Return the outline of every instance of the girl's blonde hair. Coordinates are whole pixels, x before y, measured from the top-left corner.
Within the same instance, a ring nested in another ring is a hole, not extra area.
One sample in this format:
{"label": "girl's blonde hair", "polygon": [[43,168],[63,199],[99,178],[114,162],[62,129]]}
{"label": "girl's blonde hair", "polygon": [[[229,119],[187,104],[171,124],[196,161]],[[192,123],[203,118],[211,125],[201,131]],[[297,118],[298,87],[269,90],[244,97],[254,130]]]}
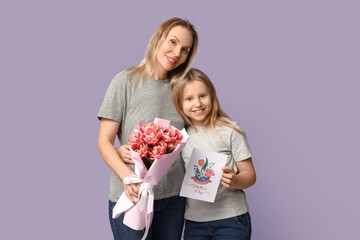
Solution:
{"label": "girl's blonde hair", "polygon": [[214,133],[218,134],[214,126],[226,126],[232,128],[241,134],[243,134],[240,130],[236,128],[229,122],[230,118],[222,109],[220,105],[217,97],[215,88],[211,81],[206,74],[199,70],[192,67],[184,77],[173,82],[170,84],[173,94],[174,104],[177,110],[182,117],[186,125],[192,126],[191,120],[184,112],[182,108],[184,97],[184,91],[186,84],[195,81],[199,81],[205,84],[208,89],[210,96],[211,96],[212,108],[209,114],[205,120],[204,126],[209,126]]}
{"label": "girl's blonde hair", "polygon": [[[141,73],[143,82],[144,77],[150,77],[154,74],[156,67],[155,67],[157,63],[156,56],[157,49],[162,41],[164,41],[171,29],[177,26],[181,26],[186,28],[191,34],[193,38],[193,43],[190,51],[185,62],[176,68],[168,72],[168,79],[175,78],[177,79],[185,76],[185,75],[189,70],[195,58],[197,50],[198,40],[198,36],[196,31],[193,25],[186,19],[174,17],[165,21],[156,29],[151,38],[147,46],[144,58],[139,64],[129,68],[124,71],[132,71],[132,73]],[[131,73],[129,79],[130,79],[132,74]]]}

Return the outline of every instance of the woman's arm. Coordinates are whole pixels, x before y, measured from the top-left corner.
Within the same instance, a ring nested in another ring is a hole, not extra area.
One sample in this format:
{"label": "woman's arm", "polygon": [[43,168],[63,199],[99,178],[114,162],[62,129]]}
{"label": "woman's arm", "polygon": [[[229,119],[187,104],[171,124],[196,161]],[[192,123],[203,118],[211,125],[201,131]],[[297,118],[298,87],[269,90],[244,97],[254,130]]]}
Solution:
{"label": "woman's arm", "polygon": [[[102,118],[100,122],[100,127],[98,141],[98,146],[99,152],[106,164],[122,179],[123,179],[130,174],[134,173],[131,168],[124,163],[120,157],[119,153],[117,151],[114,147],[114,143],[120,124],[119,122],[113,120]],[[131,196],[137,196],[138,190],[138,184],[124,184],[124,189],[126,194],[131,201],[134,201]]]}
{"label": "woman's arm", "polygon": [[251,156],[250,158],[247,159],[242,161],[235,161],[238,171],[237,175],[231,166],[228,166],[222,167],[223,172],[222,177],[222,185],[226,187],[226,188],[245,189],[255,184],[256,180],[256,175],[252,160]]}

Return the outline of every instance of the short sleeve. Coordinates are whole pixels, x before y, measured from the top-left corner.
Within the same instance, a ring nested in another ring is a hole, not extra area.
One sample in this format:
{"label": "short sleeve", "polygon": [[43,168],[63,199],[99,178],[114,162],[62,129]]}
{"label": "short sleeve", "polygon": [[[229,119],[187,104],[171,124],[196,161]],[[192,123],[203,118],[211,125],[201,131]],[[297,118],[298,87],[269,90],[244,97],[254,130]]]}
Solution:
{"label": "short sleeve", "polygon": [[243,133],[241,134],[235,130],[232,131],[231,138],[230,137],[231,145],[231,150],[233,157],[235,161],[241,161],[247,159],[251,157],[251,153],[250,148],[245,133],[236,123],[235,128],[241,131]]}
{"label": "short sleeve", "polygon": [[113,78],[106,92],[104,99],[97,116],[99,120],[103,118],[111,119],[116,121],[121,122],[125,110],[126,102],[126,74],[121,73]]}

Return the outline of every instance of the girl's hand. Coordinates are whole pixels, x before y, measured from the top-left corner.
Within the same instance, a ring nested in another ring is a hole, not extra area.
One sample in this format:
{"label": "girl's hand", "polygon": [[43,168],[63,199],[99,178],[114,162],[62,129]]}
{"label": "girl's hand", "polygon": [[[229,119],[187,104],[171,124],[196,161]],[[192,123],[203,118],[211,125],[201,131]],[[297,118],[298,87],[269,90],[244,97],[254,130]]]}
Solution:
{"label": "girl's hand", "polygon": [[135,163],[131,160],[131,156],[130,149],[129,145],[123,145],[121,146],[116,148],[116,149],[119,154],[121,158],[125,163],[133,164]]}
{"label": "girl's hand", "polygon": [[223,172],[222,177],[222,185],[227,188],[231,188],[238,189],[240,190],[245,189],[253,185],[256,181],[256,175],[254,167],[252,162],[252,158],[250,156],[250,158],[240,161],[236,161],[236,166],[238,170],[238,174],[237,172],[236,175],[232,167],[228,166],[222,167]]}
{"label": "girl's hand", "polygon": [[223,175],[222,173],[221,183],[224,187],[228,188],[232,187],[233,184],[235,180],[235,176],[236,176],[234,171],[232,167],[230,166],[224,166],[223,168],[222,166]]}

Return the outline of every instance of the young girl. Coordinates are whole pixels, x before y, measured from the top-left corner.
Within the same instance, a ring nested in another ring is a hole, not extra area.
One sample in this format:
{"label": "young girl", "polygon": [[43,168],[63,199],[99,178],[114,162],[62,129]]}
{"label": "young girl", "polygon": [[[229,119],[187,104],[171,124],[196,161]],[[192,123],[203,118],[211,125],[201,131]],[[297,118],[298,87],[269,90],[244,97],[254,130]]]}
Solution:
{"label": "young girl", "polygon": [[[100,120],[100,128],[98,140],[99,153],[107,164],[113,171],[110,181],[109,208],[109,216],[114,239],[141,239],[144,233],[143,231],[136,231],[123,224],[124,213],[118,218],[112,220],[112,211],[122,192],[125,191],[129,199],[133,200],[132,196],[137,196],[139,188],[137,184],[123,184],[122,179],[133,173],[133,165],[129,166],[124,162],[130,162],[130,151],[120,151],[120,156],[114,146],[114,141],[117,134],[121,144],[127,144],[127,140],[131,134],[135,125],[144,119],[148,122],[152,122],[155,117],[171,120],[171,124],[180,130],[184,127],[184,123],[174,106],[172,100],[172,95],[169,85],[170,79],[182,77],[190,68],[196,54],[198,41],[197,34],[193,26],[189,21],[178,18],[172,18],[162,23],[153,34],[148,44],[144,58],[139,64],[120,73],[114,77],[107,91],[102,105],[98,114]],[[180,156],[159,183],[153,188],[155,197],[153,222],[146,239],[181,239],[184,217],[185,199],[178,196],[184,174],[184,168]]]}
{"label": "young girl", "polygon": [[182,158],[187,168],[193,147],[201,149],[222,153],[228,155],[226,165],[222,169],[223,171],[220,185],[214,203],[207,202],[188,198],[186,200],[184,240],[199,239],[250,239],[251,233],[251,224],[245,194],[243,190],[253,185],[257,179],[251,157],[251,153],[244,133],[237,124],[226,115],[221,108],[213,85],[207,76],[199,70],[195,69],[191,69],[185,77],[172,83],[172,88],[175,106],[187,125],[187,131],[189,135],[189,139],[185,147],[182,152]]}

